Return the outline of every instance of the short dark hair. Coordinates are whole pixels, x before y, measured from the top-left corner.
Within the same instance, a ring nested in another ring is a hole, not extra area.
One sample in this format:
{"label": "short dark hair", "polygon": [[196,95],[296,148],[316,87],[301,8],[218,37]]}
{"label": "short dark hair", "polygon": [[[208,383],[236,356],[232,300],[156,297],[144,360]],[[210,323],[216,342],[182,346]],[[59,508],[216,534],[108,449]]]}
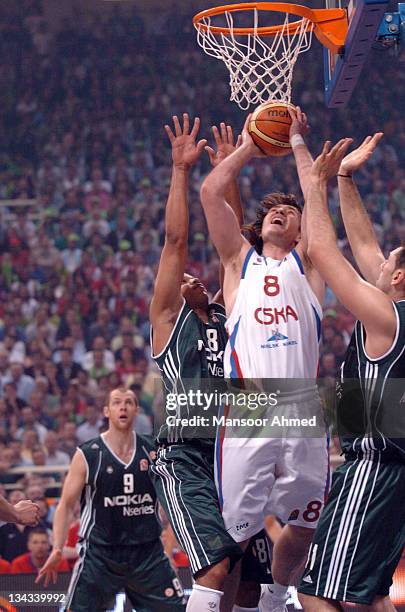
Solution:
{"label": "short dark hair", "polygon": [[405,243],[404,241],[401,245],[401,251],[398,253],[397,258],[397,266],[400,268],[405,268]]}
{"label": "short dark hair", "polygon": [[35,527],[30,530],[28,535],[28,539],[30,539],[33,535],[38,534],[42,535],[46,535],[49,540],[49,535],[46,529],[42,527]]}
{"label": "short dark hair", "polygon": [[108,392],[106,401],[106,405],[109,406],[111,399],[111,394],[115,391],[119,391],[123,393],[125,393],[128,391],[132,392],[134,396],[134,400],[136,405],[139,406],[139,403],[138,398],[136,394],[133,389],[127,389],[127,388],[123,386],[119,386],[113,389],[112,389]]}
{"label": "short dark hair", "polygon": [[287,205],[296,208],[302,215],[302,206],[297,202],[296,197],[292,194],[285,194],[280,192],[276,192],[265,195],[256,212],[256,221],[252,224],[246,225],[242,228],[246,234],[248,239],[252,246],[261,254],[263,249],[263,241],[261,235],[263,221],[269,210],[276,206]]}

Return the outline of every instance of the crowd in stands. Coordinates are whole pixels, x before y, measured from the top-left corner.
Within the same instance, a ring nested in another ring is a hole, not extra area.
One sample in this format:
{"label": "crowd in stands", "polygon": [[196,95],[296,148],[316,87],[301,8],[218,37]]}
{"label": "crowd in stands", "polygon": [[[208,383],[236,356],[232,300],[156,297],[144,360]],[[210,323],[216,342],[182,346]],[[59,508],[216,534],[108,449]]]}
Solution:
{"label": "crowd in stands", "polygon": [[[102,411],[107,391],[122,383],[136,391],[142,407],[136,425],[138,432],[151,434],[159,397],[157,375],[150,357],[148,309],[164,236],[164,214],[171,173],[170,147],[162,126],[183,111],[202,118],[201,136],[210,138],[210,127],[224,120],[239,131],[244,121],[243,113],[230,101],[225,67],[198,49],[190,21],[195,3],[172,12],[161,10],[154,21],[135,11],[125,15],[117,8],[107,17],[84,15],[75,22],[66,20],[56,32],[44,19],[39,2],[22,2],[14,12],[1,8],[0,124],[0,425],[0,491],[14,502],[24,497],[41,503],[42,517],[38,530],[8,524],[0,540],[0,557],[17,570],[39,562],[44,547],[48,547],[54,506],[49,499],[57,496],[63,474],[58,468],[68,465],[77,445],[95,436],[105,426]],[[295,72],[293,101],[306,109],[312,129],[307,141],[315,155],[325,140],[351,136],[358,142],[368,134],[381,129],[386,135],[374,157],[355,178],[386,252],[405,240],[405,120],[401,103],[396,104],[389,82],[405,97],[405,72],[398,69],[395,60],[382,53],[371,61],[348,109],[340,111],[325,109],[322,90],[322,52],[318,46],[302,59]],[[207,156],[193,169],[190,185],[190,221],[189,272],[202,278],[212,293],[217,289],[218,259],[209,241],[199,198],[199,187],[210,166]],[[300,192],[292,156],[283,159],[255,160],[241,172],[240,187],[247,221],[251,220],[258,202],[267,191]],[[345,352],[354,321],[329,291],[325,303],[320,376],[332,380]],[[330,201],[342,250],[350,257],[339,215],[337,187],[331,184]],[[49,466],[50,472],[35,473],[30,466]]]}

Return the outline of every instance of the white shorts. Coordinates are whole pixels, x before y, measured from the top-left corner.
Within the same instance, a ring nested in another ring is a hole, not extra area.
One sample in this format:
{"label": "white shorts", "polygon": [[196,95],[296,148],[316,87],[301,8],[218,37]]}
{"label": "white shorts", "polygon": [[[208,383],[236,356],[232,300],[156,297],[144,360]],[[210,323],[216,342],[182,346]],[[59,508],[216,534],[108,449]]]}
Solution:
{"label": "white shorts", "polygon": [[237,542],[241,542],[253,536],[263,528],[265,516],[272,515],[277,517],[284,523],[314,529],[317,525],[318,520],[329,490],[329,453],[327,436],[308,437],[256,438],[239,438],[227,430],[224,435],[218,436],[216,452],[216,482],[225,525],[228,531]]}

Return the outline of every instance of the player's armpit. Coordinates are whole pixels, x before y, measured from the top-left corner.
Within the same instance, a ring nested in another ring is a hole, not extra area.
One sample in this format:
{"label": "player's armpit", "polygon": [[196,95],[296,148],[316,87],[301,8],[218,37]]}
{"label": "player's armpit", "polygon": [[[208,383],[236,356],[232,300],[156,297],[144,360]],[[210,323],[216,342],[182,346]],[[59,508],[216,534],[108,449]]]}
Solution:
{"label": "player's armpit", "polygon": [[162,251],[157,277],[155,283],[154,292],[150,307],[150,318],[152,326],[156,331],[160,323],[169,324],[175,319],[182,305],[181,287],[185,270],[185,265],[187,254],[187,245],[182,243],[173,243],[166,241]]}
{"label": "player's armpit", "polygon": [[315,294],[321,306],[322,306],[324,300],[325,290],[325,282],[321,275],[314,265],[307,253],[306,245],[301,241],[296,247],[296,251],[302,262],[304,269],[305,275],[309,284],[311,288]]}

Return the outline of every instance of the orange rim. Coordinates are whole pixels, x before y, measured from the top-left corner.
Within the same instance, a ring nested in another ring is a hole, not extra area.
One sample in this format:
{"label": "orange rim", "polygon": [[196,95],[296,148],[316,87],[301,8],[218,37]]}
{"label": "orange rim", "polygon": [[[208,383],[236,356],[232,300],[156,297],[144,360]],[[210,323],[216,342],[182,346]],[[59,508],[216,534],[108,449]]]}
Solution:
{"label": "orange rim", "polygon": [[[280,32],[291,35],[299,29],[304,18],[314,23],[314,33],[320,42],[334,53],[338,53],[343,48],[348,28],[347,14],[345,9],[313,9],[300,5],[281,2],[253,2],[246,3],[226,5],[204,10],[194,16],[193,23],[196,28],[205,32],[209,31],[215,35],[223,34],[241,36],[255,33],[260,36],[274,36]],[[283,24],[265,27],[251,28],[233,28],[212,26],[208,26],[201,22],[202,19],[216,16],[228,12],[248,11],[254,9],[265,11],[282,12],[297,15],[303,18],[284,26]]]}

